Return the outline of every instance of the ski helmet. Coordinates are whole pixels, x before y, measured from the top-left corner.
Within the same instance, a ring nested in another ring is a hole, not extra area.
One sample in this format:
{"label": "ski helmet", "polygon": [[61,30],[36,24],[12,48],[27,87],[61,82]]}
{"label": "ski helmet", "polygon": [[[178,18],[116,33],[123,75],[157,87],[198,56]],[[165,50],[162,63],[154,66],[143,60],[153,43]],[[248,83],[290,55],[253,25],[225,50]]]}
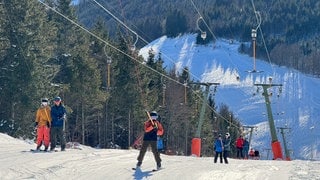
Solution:
{"label": "ski helmet", "polygon": [[48,102],[48,98],[43,98],[42,97],[41,102]]}
{"label": "ski helmet", "polygon": [[48,104],[48,98],[42,98],[41,101],[41,105],[43,106],[47,106]]}
{"label": "ski helmet", "polygon": [[158,118],[158,115],[156,111],[152,111],[150,114],[150,117],[155,120],[159,119]]}
{"label": "ski helmet", "polygon": [[55,103],[56,102],[60,102],[61,100],[62,99],[58,96],[54,98]]}

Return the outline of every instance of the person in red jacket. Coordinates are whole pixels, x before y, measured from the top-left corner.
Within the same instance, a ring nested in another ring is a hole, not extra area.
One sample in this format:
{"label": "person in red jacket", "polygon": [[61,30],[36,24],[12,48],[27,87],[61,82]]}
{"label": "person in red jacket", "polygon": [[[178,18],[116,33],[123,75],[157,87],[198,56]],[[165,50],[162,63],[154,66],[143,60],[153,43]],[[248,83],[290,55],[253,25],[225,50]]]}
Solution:
{"label": "person in red jacket", "polygon": [[249,152],[249,157],[252,159],[254,159],[255,154],[253,153],[255,152],[253,148],[251,148]]}
{"label": "person in red jacket", "polygon": [[162,136],[164,132],[164,130],[161,123],[156,119],[158,119],[158,115],[156,111],[152,111],[150,114],[150,119],[146,120],[144,124],[144,134],[142,146],[137,159],[138,161],[136,168],[140,168],[141,165],[145,154],[148,147],[151,146],[152,152],[156,161],[157,169],[160,169],[161,167],[161,162],[160,153],[158,153],[157,148],[157,138],[158,136]]}
{"label": "person in red jacket", "polygon": [[243,159],[243,148],[244,140],[241,134],[238,139],[237,137],[236,143],[237,153],[237,158],[240,159],[240,158]]}

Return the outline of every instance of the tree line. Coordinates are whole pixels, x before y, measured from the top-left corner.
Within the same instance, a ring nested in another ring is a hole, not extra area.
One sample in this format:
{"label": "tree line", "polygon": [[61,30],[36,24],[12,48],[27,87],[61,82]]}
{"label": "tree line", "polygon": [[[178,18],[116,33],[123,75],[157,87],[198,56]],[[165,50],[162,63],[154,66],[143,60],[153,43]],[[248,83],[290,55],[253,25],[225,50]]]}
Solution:
{"label": "tree line", "polygon": [[[200,86],[182,85],[191,81],[187,67],[181,74],[177,74],[175,69],[168,69],[164,67],[161,53],[157,54],[151,50],[146,62],[132,46],[132,38],[120,30],[114,35],[110,35],[107,23],[100,19],[89,29],[96,37],[91,35],[68,20],[78,23],[74,7],[70,6],[71,0],[47,0],[40,2],[36,0],[25,1],[15,0],[2,0],[0,4],[0,65],[1,69],[0,74],[0,132],[16,137],[27,138],[34,138],[34,123],[36,110],[40,105],[40,99],[46,97],[52,100],[56,96],[60,96],[67,110],[66,136],[68,141],[79,142],[85,145],[102,148],[114,148],[115,144],[125,149],[130,147],[143,131],[143,123],[147,118],[144,110],[157,110],[165,129],[164,139],[166,148],[186,155],[190,154],[191,140],[195,135],[197,127],[201,104],[203,100]],[[240,124],[236,118],[230,118],[232,114],[224,104],[220,109],[214,104],[214,97],[207,107],[202,133],[203,137],[203,155],[210,156],[213,150],[212,143],[215,136],[220,133],[230,132],[235,137],[241,133]]]}
{"label": "tree line", "polygon": [[[276,64],[294,68],[302,72],[318,76],[320,75],[319,68],[320,64],[318,60],[320,44],[319,32],[320,24],[320,2],[316,0],[303,1],[297,0],[267,1],[261,0],[249,1],[229,0],[231,1],[211,0],[193,1],[197,8],[196,10],[190,0],[181,0],[177,1],[173,0],[150,1],[136,0],[111,0],[99,2],[110,11],[126,23],[146,39],[151,41],[163,35],[174,36],[182,32],[195,32],[199,34],[197,40],[197,44],[204,44],[215,40],[210,31],[217,37],[222,38],[233,39],[246,42],[251,41],[251,29],[256,28],[258,24],[255,11],[259,12],[261,16],[261,24],[262,34],[258,30],[257,43],[257,57],[261,58]],[[115,22],[111,16],[94,3],[86,0],[80,0],[77,9],[77,15],[82,23],[89,27],[100,17],[106,21],[111,34],[116,31]],[[201,31],[206,31],[208,36],[205,40],[200,37]],[[200,17],[199,12],[207,24],[202,21],[197,21]],[[252,55],[252,49],[248,49],[245,53]],[[294,57],[290,56],[294,52]],[[261,34],[264,38],[263,42]]]}

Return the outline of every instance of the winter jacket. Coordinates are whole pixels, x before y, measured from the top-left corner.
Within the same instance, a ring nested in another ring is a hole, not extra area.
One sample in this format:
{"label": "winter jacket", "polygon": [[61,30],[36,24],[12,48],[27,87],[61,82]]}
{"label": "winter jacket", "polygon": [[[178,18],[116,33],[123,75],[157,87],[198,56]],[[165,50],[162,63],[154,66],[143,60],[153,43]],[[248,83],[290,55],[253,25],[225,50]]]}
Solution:
{"label": "winter jacket", "polygon": [[236,147],[239,148],[243,148],[243,145],[244,141],[242,137],[239,137],[236,141]]}
{"label": "winter jacket", "polygon": [[229,136],[228,138],[224,139],[223,143],[224,147],[224,151],[231,151],[231,144],[230,146],[231,140]]}
{"label": "winter jacket", "polygon": [[223,143],[221,139],[219,138],[215,140],[214,146],[214,150],[217,152],[222,152],[223,150]]}
{"label": "winter jacket", "polygon": [[246,140],[244,140],[243,146],[243,150],[247,152],[249,151],[249,142]]}
{"label": "winter jacket", "polygon": [[54,127],[63,127],[64,122],[66,114],[66,112],[65,108],[61,103],[59,106],[55,105],[51,107],[51,115],[52,119],[51,126]]}
{"label": "winter jacket", "polygon": [[160,122],[156,120],[152,120],[152,123],[151,120],[147,120],[144,124],[144,131],[145,131],[143,140],[148,141],[157,141],[157,136],[162,136],[164,132],[164,130],[161,123]]}
{"label": "winter jacket", "polygon": [[43,106],[39,108],[36,113],[36,119],[35,121],[38,125],[38,127],[44,126],[48,126],[49,125],[50,127],[51,121],[50,107],[48,106]]}

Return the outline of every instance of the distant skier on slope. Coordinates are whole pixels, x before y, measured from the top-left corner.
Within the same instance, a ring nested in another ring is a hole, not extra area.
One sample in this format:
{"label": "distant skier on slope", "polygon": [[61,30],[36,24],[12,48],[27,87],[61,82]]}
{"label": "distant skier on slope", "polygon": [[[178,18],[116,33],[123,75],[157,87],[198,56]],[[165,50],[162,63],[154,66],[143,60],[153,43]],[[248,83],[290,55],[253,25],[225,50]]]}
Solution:
{"label": "distant skier on slope", "polygon": [[42,144],[44,144],[45,148],[44,150],[47,152],[50,141],[50,135],[51,117],[51,111],[49,106],[48,105],[48,99],[46,98],[42,98],[41,101],[41,107],[39,108],[38,109],[36,113],[36,118],[35,123],[37,131],[37,139],[36,141],[37,145],[36,150],[39,151]]}
{"label": "distant skier on slope", "polygon": [[140,168],[141,165],[145,154],[148,147],[150,144],[157,166],[157,170],[161,168],[161,162],[160,153],[158,153],[157,148],[157,138],[158,136],[162,136],[164,132],[164,130],[161,123],[156,119],[158,119],[158,115],[156,111],[152,111],[151,113],[147,112],[149,118],[144,124],[144,134],[142,146],[137,159],[138,161],[136,168]]}
{"label": "distant skier on slope", "polygon": [[244,140],[241,134],[237,139],[236,142],[237,154],[237,158],[239,159],[243,159],[243,146]]}
{"label": "distant skier on slope", "polygon": [[246,138],[244,139],[243,148],[243,153],[244,159],[248,159],[249,147],[249,143],[248,138]]}
{"label": "distant skier on slope", "polygon": [[57,139],[59,140],[61,147],[61,151],[65,151],[66,143],[64,132],[65,129],[66,113],[65,107],[62,105],[61,98],[59,97],[55,97],[54,100],[54,104],[51,108],[52,125],[51,132],[51,144],[50,151],[54,151],[57,143]]}
{"label": "distant skier on slope", "polygon": [[214,148],[215,152],[214,163],[217,163],[218,157],[219,155],[220,159],[220,163],[223,163],[222,153],[224,148],[222,139],[222,135],[220,134],[219,134],[217,139],[214,142]]}
{"label": "distant skier on slope", "polygon": [[223,147],[224,145],[223,152],[223,156],[225,164],[228,164],[228,158],[231,151],[231,140],[230,133],[227,132],[224,139],[223,140]]}

